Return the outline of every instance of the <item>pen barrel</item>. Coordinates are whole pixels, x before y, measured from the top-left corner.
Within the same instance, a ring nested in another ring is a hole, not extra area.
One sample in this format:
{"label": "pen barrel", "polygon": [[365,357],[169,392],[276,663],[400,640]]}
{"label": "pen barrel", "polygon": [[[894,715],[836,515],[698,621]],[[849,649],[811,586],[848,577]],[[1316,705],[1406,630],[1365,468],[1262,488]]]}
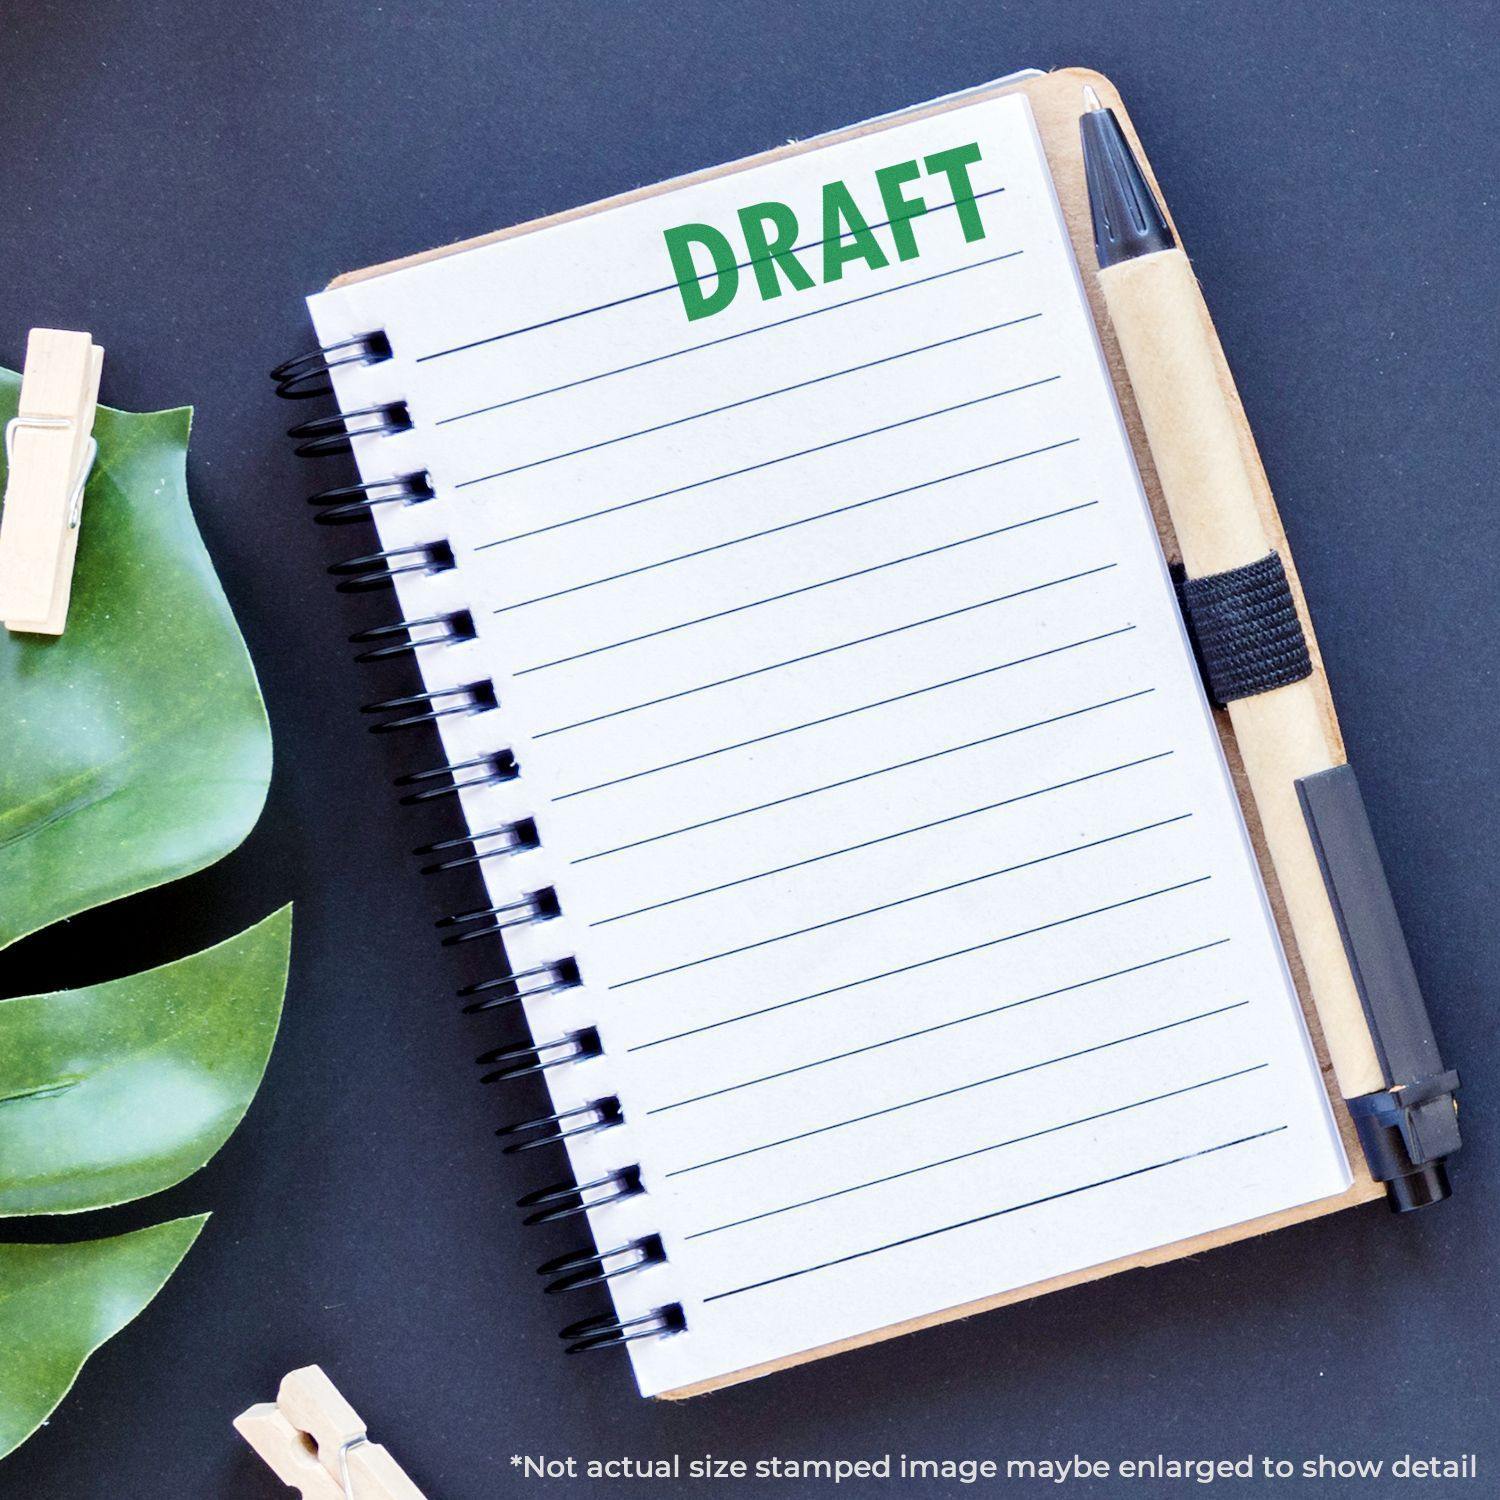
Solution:
{"label": "pen barrel", "polygon": [[[1099,281],[1124,360],[1185,568],[1194,577],[1235,569],[1260,560],[1274,548],[1262,509],[1236,396],[1190,262],[1179,248],[1122,261],[1099,272]],[[1337,729],[1312,677],[1229,703],[1227,708],[1341,1092],[1347,1099],[1381,1089],[1386,1082],[1299,802],[1296,781],[1343,762]]]}
{"label": "pen barrel", "polygon": [[1100,272],[1099,281],[1117,335],[1188,575],[1199,576],[1229,570],[1262,559],[1272,549],[1243,446],[1241,423],[1211,324],[1187,255],[1179,248],[1123,261]]}

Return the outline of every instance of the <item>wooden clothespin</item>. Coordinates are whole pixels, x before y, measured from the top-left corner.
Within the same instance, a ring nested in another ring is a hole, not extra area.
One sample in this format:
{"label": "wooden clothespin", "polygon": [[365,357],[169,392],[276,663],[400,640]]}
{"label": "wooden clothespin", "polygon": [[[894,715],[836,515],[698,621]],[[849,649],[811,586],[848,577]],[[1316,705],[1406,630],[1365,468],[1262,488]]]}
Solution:
{"label": "wooden clothespin", "polygon": [[97,448],[92,435],[104,353],[89,334],[37,328],[29,335],[17,416],[5,428],[8,476],[0,519],[0,618],[11,632],[61,635],[68,615],[84,488]]}
{"label": "wooden clothespin", "polygon": [[298,1488],[304,1500],[425,1500],[419,1490],[385,1448],[368,1440],[364,1423],[321,1368],[315,1365],[292,1371],[280,1383],[277,1402],[254,1405],[235,1419],[234,1426],[285,1484]]}

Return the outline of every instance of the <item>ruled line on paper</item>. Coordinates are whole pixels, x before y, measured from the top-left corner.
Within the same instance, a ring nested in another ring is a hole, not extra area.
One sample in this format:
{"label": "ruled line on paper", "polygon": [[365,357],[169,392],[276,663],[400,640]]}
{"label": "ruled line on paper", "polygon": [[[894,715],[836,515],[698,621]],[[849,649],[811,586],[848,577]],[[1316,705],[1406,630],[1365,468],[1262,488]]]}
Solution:
{"label": "ruled line on paper", "polygon": [[1193,814],[1183,813],[979,875],[845,914],[803,927],[612,983],[608,988],[615,990],[627,988],[816,932],[847,922],[878,914],[1018,871],[1096,848],[1187,820]]}
{"label": "ruled line on paper", "polygon": [[1155,691],[1153,686],[962,743],[779,797],[643,837],[573,858],[569,863],[577,865],[612,856],[681,835],[774,808],[989,744],[1036,729],[1070,720],[1095,711],[1144,697]]}
{"label": "ruled line on paper", "polygon": [[887,970],[882,971],[663,1036],[626,1049],[634,1052],[695,1036],[887,979],[894,978],[994,947],[1200,885],[1213,878],[1206,874],[1065,917],[1019,930]]}
{"label": "ruled line on paper", "polygon": [[454,489],[462,489],[525,472],[723,414],[859,373],[1034,321],[1044,316],[1039,311],[996,324],[984,326],[942,339],[809,378],[767,391],[573,448],[456,483]]}
{"label": "ruled line on paper", "polygon": [[[688,483],[480,544],[473,550],[480,552],[566,528],[780,465],[795,460],[981,405],[988,402],[1043,387],[1061,379],[1061,375],[1051,375],[824,442]],[[1081,440],[1076,436],[1050,444],[1048,448],[1061,448]]]}
{"label": "ruled line on paper", "polygon": [[897,1172],[686,1234],[684,1240],[695,1240],[840,1198],[1015,1145],[1028,1143],[1078,1126],[1092,1123],[1248,1076],[1270,1066],[1263,1062],[1248,1067],[1122,1105],[1013,1137]]}
{"label": "ruled line on paper", "polygon": [[922,560],[1045,522],[1081,512],[1097,505],[1098,501],[1086,501],[928,548],[815,582],[573,653],[517,670],[512,676],[521,677],[722,619],[874,574],[911,562]]}
{"label": "ruled line on paper", "polygon": [[572,595],[785,532],[823,520],[847,514],[878,503],[918,492],[1068,446],[1080,440],[1075,438],[1004,457],[800,518],[559,589],[496,607],[493,613],[501,614]]}
{"label": "ruled line on paper", "polygon": [[[559,324],[622,306],[676,290],[678,283],[674,281],[550,318],[416,356],[413,363],[421,364],[527,333],[554,327]],[[967,203],[980,201],[1005,192],[1003,185],[977,192],[961,201]],[[823,246],[826,236],[820,236],[816,239],[792,246],[793,253]],[[736,270],[743,270],[766,262],[770,257],[761,255],[736,264]],[[957,206],[957,200],[929,206],[927,213],[939,213]],[[836,243],[841,243],[853,234],[854,230],[845,230],[838,235]],[[869,224],[870,229],[889,227],[890,220]],[[701,282],[705,273],[700,273],[696,279]]]}
{"label": "ruled line on paper", "polygon": [[1111,562],[952,609],[734,674],[578,720],[535,732],[531,738],[539,740],[583,728],[807,662],[956,618],[1112,570],[1117,565]]}
{"label": "ruled line on paper", "polygon": [[995,673],[1130,633],[1137,628],[1133,625],[1126,625],[1110,631],[1018,658],[879,700],[675,760],[555,795],[549,799],[555,803],[621,785],[683,766],[852,716],[986,677]]}
{"label": "ruled line on paper", "polygon": [[786,327],[806,320],[944,280],[950,277],[1015,259],[1023,254],[1023,250],[1013,250],[825,306],[741,330],[737,332],[548,387],[523,395],[438,419],[433,425],[439,427],[512,407],[536,399],[570,390],[608,378],[655,366],[670,360]]}
{"label": "ruled line on paper", "polygon": [[[811,1139],[985,1087],[1152,1037],[1157,1036],[1243,1009],[1251,1003],[1247,1000],[1240,1000],[1171,1021],[980,1078],[786,1136],[781,1137],[676,1171],[672,1175],[704,1169]],[[682,1106],[670,1105],[649,1112],[654,1114]]]}
{"label": "ruled line on paper", "polygon": [[738,878],[631,909],[591,921],[589,927],[600,927],[818,863],[847,854],[861,851],[1039,797],[1057,791],[1095,781],[1100,778],[1167,758],[1175,752],[1168,750],[1099,770],[943,817]]}
{"label": "ruled line on paper", "polygon": [[703,1300],[708,1303],[766,1287],[979,1224],[988,1221],[1178,1165],[1281,1133],[1288,1128],[1285,1124],[1143,1167],[993,1211],[963,1221],[913,1235],[797,1270],[706,1296]]}
{"label": "ruled line on paper", "polygon": [[[726,1094],[814,1069],[909,1041],[918,1039],[1041,1001],[1075,993],[1112,980],[1132,975],[1224,946],[1230,941],[1226,936],[1070,984],[1000,1004],[879,1040],[711,1091],[712,1095]],[[660,1043],[642,1043],[627,1050],[640,1051]],[[696,1168],[679,1168],[664,1175],[680,1175]]]}

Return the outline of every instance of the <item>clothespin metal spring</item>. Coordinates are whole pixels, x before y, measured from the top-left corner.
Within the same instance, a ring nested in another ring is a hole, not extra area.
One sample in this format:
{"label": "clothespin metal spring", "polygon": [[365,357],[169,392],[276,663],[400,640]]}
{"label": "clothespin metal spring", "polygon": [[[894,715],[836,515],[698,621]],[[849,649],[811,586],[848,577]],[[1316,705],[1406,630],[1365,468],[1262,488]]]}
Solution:
{"label": "clothespin metal spring", "polygon": [[[71,531],[80,524],[83,496],[98,454],[98,441],[91,436],[87,440],[84,454],[68,497],[68,526]],[[13,465],[16,429],[26,427],[48,430],[71,429],[75,419],[68,417],[15,416],[5,425],[4,438],[7,465]]]}

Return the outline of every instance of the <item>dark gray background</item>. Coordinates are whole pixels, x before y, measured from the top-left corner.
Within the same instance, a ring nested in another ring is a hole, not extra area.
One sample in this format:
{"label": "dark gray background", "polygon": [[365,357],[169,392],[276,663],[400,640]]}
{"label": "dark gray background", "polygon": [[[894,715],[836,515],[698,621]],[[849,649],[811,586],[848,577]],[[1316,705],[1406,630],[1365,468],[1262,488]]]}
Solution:
{"label": "dark gray background", "polygon": [[[1500,1464],[1496,1163],[1496,669],[1495,8],[1486,4],[678,4],[286,3],[0,2],[0,360],[17,364],[29,324],[90,328],[108,352],[104,397],[117,406],[197,405],[189,478],[197,515],[259,668],[275,731],[277,767],[267,811],[245,847],[205,875],[32,940],[0,961],[0,994],[106,977],[197,948],[296,898],[294,962],[286,1016],[265,1085],[243,1127],[206,1171],[148,1205],[9,1231],[38,1238],[104,1233],[211,1207],[215,1215],[178,1275],[142,1318],[94,1357],[52,1424],[0,1468],[0,1493],[31,1498],[282,1495],[228,1424],[291,1366],[320,1360],[435,1499],[463,1500],[543,1489],[512,1477],[511,1453],[796,1455],[1337,1455],[1478,1451],[1487,1480],[1422,1493],[1496,1494]],[[352,665],[343,637],[389,607],[334,595],[323,566],[365,548],[366,530],[312,527],[301,495],[343,473],[293,461],[264,371],[309,340],[300,298],[336,272],[532,217],[894,108],[1028,64],[1098,66],[1125,91],[1212,303],[1294,545],[1355,759],[1446,1053],[1464,1073],[1467,1136],[1451,1204],[1400,1222],[1373,1207],[859,1353],[677,1408],[640,1402],[620,1358],[562,1359],[554,1333],[566,1311],[540,1295],[529,1267],[569,1242],[521,1228],[511,1203],[547,1166],[500,1159],[489,1130],[516,1106],[475,1085],[471,1057],[495,1032],[461,1016],[451,990],[484,969],[438,952],[430,923],[468,893],[419,879],[408,853],[434,826],[387,791],[410,748],[367,735],[356,704],[400,687],[401,674]]]}

